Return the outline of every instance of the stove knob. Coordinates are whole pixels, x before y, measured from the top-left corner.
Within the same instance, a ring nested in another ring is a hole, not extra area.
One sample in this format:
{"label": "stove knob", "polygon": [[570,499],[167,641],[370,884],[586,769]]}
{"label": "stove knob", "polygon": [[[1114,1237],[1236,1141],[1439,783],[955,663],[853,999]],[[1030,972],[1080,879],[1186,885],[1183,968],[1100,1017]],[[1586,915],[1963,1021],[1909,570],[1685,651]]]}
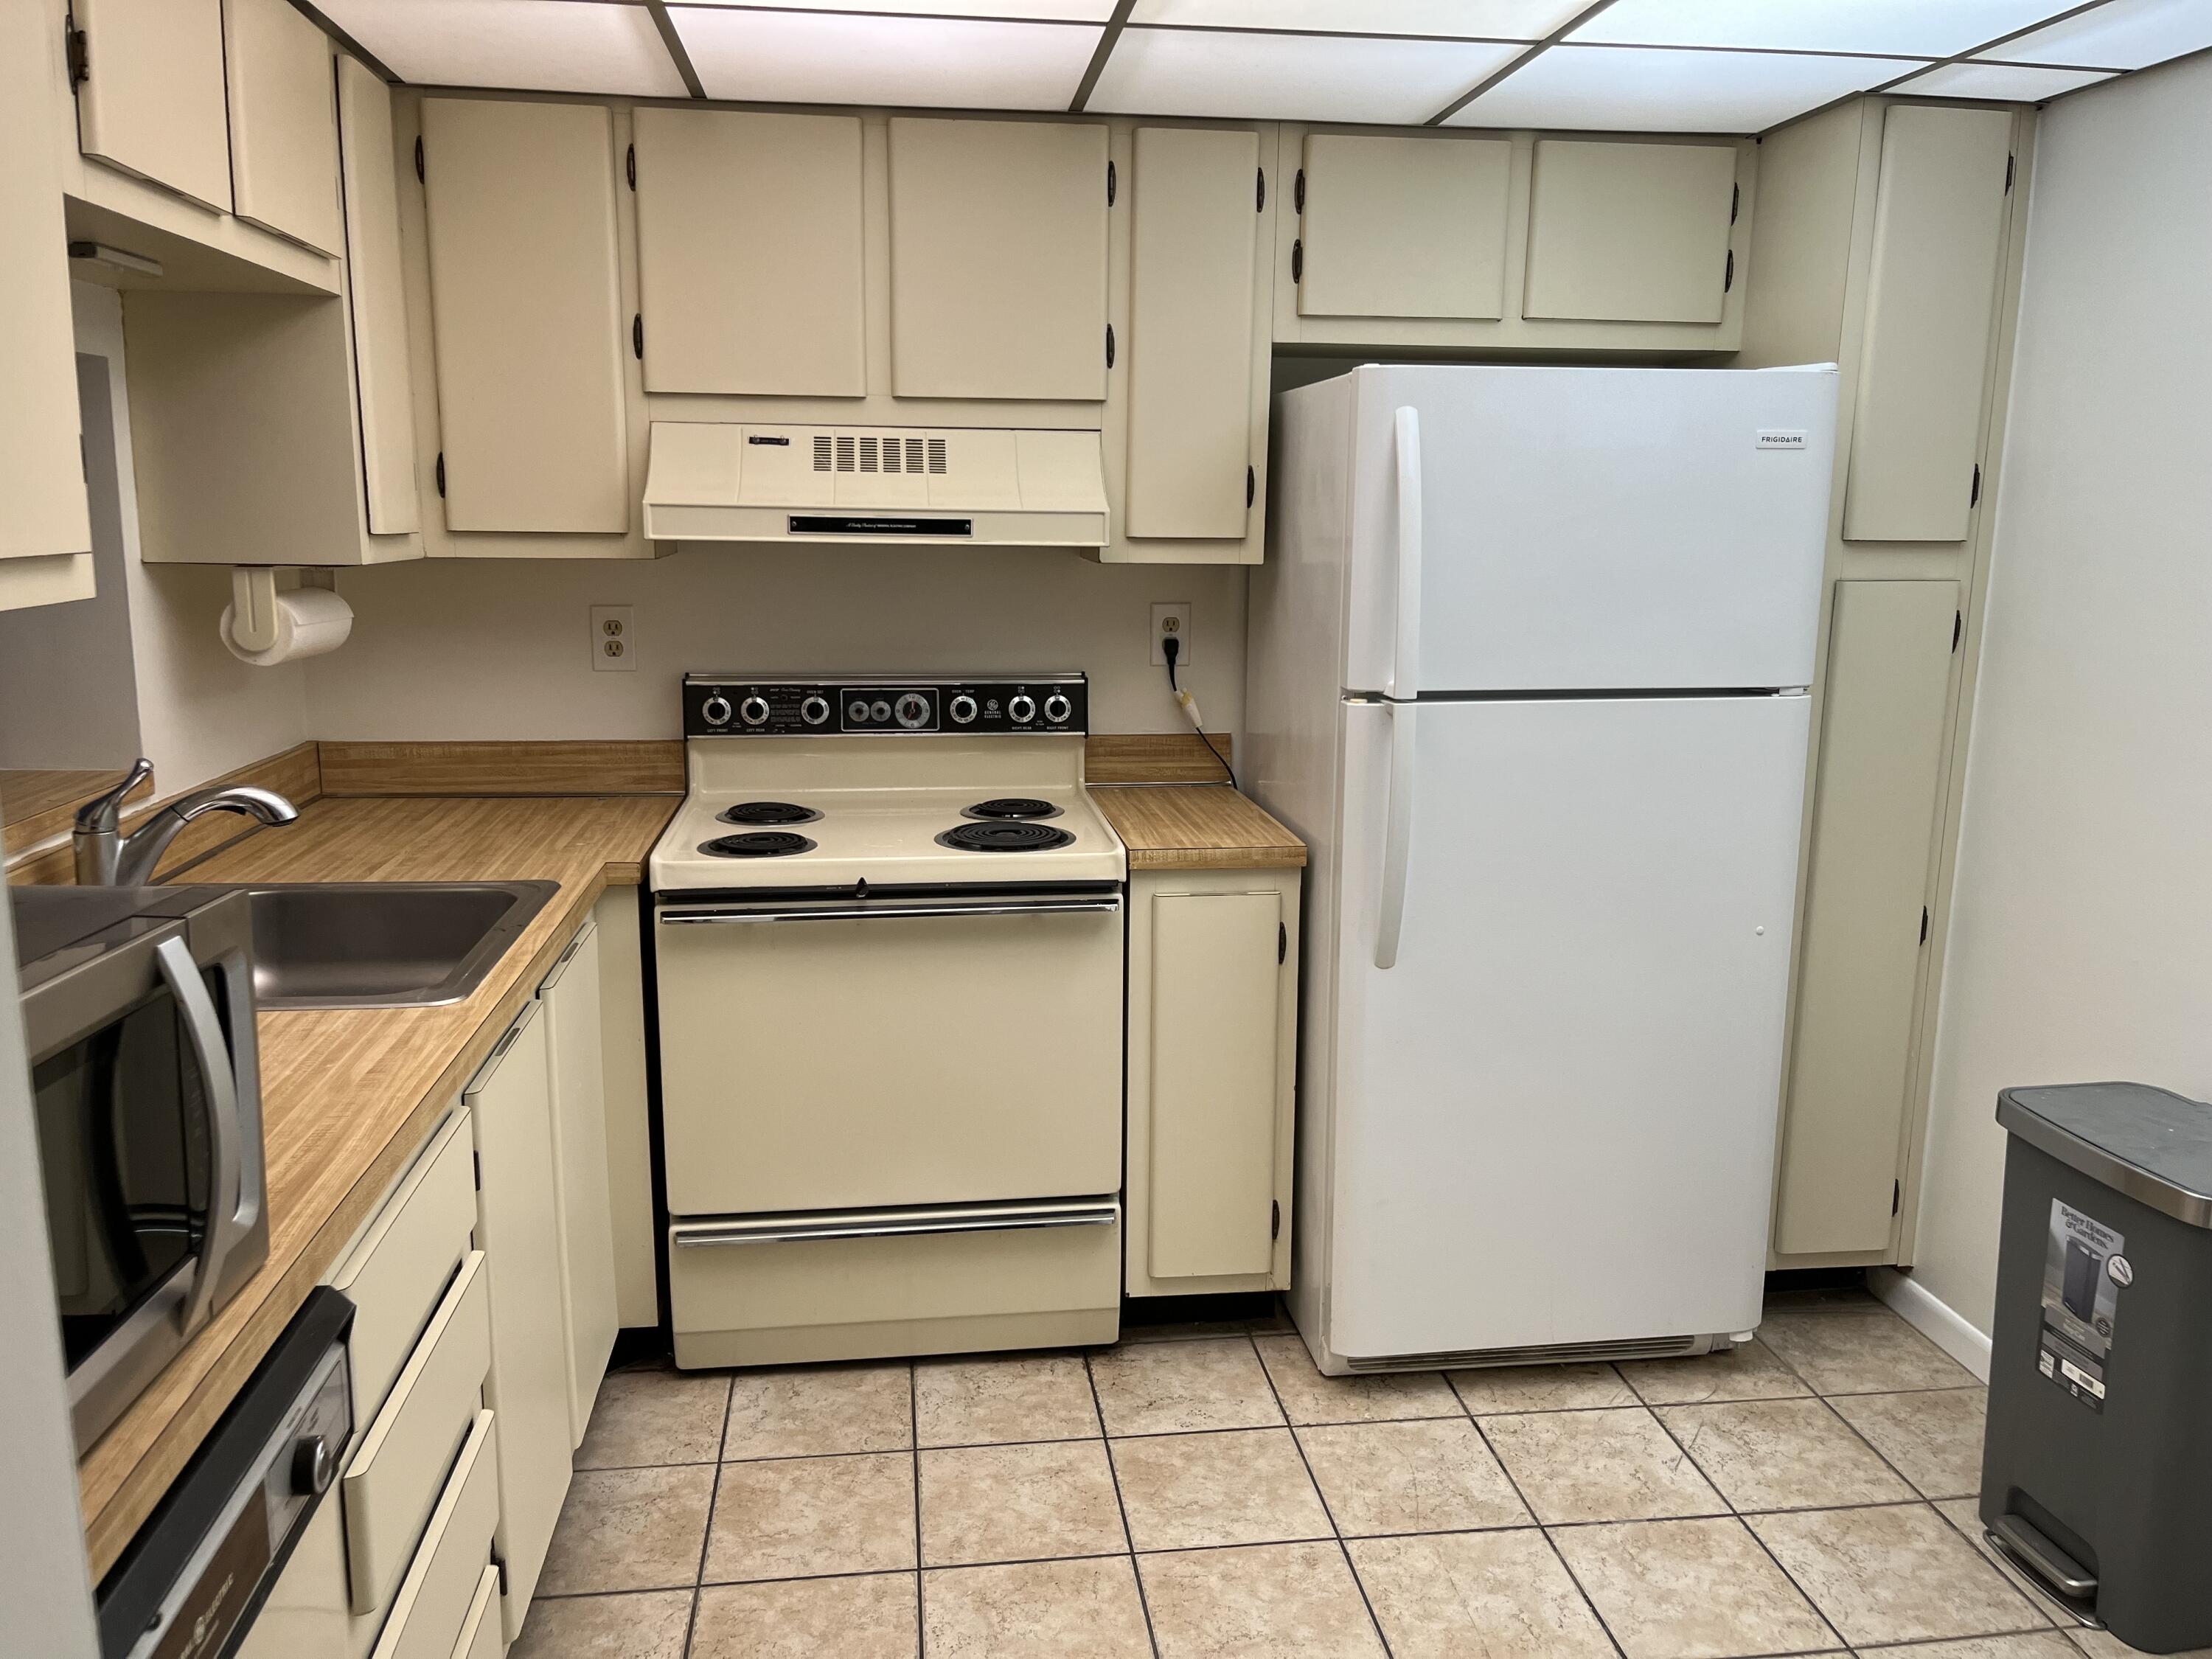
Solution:
{"label": "stove knob", "polygon": [[1044,704],[1045,719],[1050,723],[1066,723],[1072,712],[1072,702],[1065,695],[1055,693],[1047,698]]}
{"label": "stove knob", "polygon": [[757,726],[767,723],[770,714],[769,705],[765,698],[757,694],[745,697],[739,708],[740,717],[747,726]]}
{"label": "stove knob", "polygon": [[848,721],[856,725],[865,723],[869,716],[869,705],[865,699],[855,698],[848,706],[846,712]]}
{"label": "stove knob", "polygon": [[827,720],[830,713],[830,707],[826,699],[818,694],[807,696],[799,708],[802,719],[809,726],[820,726]]}
{"label": "stove knob", "polygon": [[896,717],[902,728],[918,729],[927,725],[930,718],[931,708],[927,698],[916,691],[901,695],[896,702]]}
{"label": "stove knob", "polygon": [[892,707],[888,700],[878,699],[869,707],[868,714],[878,725],[892,720]]}
{"label": "stove knob", "polygon": [[955,696],[950,702],[949,711],[955,723],[964,725],[972,722],[976,717],[978,710],[975,699],[971,696],[963,693]]}
{"label": "stove knob", "polygon": [[1010,699],[1007,705],[1007,713],[1010,720],[1018,724],[1028,723],[1034,719],[1036,712],[1035,701],[1026,694],[1018,694]]}
{"label": "stove knob", "polygon": [[327,1439],[322,1435],[311,1435],[300,1439],[294,1445],[290,1476],[293,1492],[298,1496],[316,1497],[326,1490],[335,1473],[335,1462]]}
{"label": "stove knob", "polygon": [[719,726],[726,725],[732,716],[732,706],[726,698],[718,694],[706,699],[701,708],[702,716],[709,725]]}

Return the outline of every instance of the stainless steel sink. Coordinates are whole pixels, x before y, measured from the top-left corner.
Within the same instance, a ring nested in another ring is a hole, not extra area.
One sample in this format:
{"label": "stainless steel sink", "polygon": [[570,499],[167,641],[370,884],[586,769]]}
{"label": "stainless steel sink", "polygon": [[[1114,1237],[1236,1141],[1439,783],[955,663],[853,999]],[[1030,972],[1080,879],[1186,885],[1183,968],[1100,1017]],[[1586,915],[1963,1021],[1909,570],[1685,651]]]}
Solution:
{"label": "stainless steel sink", "polygon": [[249,888],[258,1003],[264,1010],[430,1006],[461,1001],[473,991],[559,887],[550,881],[309,884],[261,885]]}

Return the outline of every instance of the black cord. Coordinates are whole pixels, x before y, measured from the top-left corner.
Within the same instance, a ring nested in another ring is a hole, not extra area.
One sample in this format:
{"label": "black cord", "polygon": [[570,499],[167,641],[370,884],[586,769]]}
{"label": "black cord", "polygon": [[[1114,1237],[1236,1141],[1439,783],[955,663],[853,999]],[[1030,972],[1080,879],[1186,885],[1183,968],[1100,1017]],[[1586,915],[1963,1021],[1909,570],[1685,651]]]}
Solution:
{"label": "black cord", "polygon": [[[1180,640],[1169,635],[1161,643],[1171,690],[1180,696],[1180,688],[1177,680],[1177,664],[1180,649]],[[1193,720],[1194,728],[1222,768],[1231,787],[1238,787],[1233,768],[1202,726]]]}

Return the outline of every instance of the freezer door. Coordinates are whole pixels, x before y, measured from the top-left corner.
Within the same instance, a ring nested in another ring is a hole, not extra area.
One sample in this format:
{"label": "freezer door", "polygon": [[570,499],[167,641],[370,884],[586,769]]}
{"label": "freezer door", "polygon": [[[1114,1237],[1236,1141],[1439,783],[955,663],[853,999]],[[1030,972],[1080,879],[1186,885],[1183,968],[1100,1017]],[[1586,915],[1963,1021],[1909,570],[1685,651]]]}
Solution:
{"label": "freezer door", "polygon": [[[1414,661],[1421,690],[1667,690],[1806,685],[1811,681],[1831,481],[1838,377],[1832,368],[1756,371],[1453,365],[1361,368],[1357,376],[1347,687],[1405,697],[1404,668]],[[1405,409],[1415,412],[1414,500],[1408,501]],[[1401,649],[1401,618],[1411,616],[1417,651]],[[1402,534],[1418,505],[1419,537]]]}
{"label": "freezer door", "polygon": [[[1809,700],[1789,697],[1499,701],[1349,706],[1334,1122],[1335,1181],[1328,1346],[1353,1358],[1704,1334],[1750,1329],[1760,1317]],[[1392,810],[1406,819],[1403,894],[1391,966],[1376,966],[1390,933],[1386,889]]]}

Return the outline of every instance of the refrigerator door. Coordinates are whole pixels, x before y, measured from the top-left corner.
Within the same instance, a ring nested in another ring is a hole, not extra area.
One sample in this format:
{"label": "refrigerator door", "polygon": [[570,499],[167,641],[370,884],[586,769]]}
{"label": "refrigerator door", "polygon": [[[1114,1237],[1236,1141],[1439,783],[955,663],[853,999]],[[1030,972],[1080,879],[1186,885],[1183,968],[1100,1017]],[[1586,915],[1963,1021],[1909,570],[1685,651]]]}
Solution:
{"label": "refrigerator door", "polygon": [[1347,687],[1403,698],[1419,692],[1697,689],[1804,686],[1811,678],[1832,473],[1838,376],[1832,367],[1749,371],[1451,365],[1356,369]]}
{"label": "refrigerator door", "polygon": [[[1798,696],[1495,701],[1347,705],[1334,1116],[1334,1191],[1327,1346],[1353,1359],[1717,1334],[1752,1328],[1760,1317],[1809,699]],[[1393,923],[1389,877],[1401,868],[1403,897]],[[1394,811],[1409,830],[1394,843]]]}

